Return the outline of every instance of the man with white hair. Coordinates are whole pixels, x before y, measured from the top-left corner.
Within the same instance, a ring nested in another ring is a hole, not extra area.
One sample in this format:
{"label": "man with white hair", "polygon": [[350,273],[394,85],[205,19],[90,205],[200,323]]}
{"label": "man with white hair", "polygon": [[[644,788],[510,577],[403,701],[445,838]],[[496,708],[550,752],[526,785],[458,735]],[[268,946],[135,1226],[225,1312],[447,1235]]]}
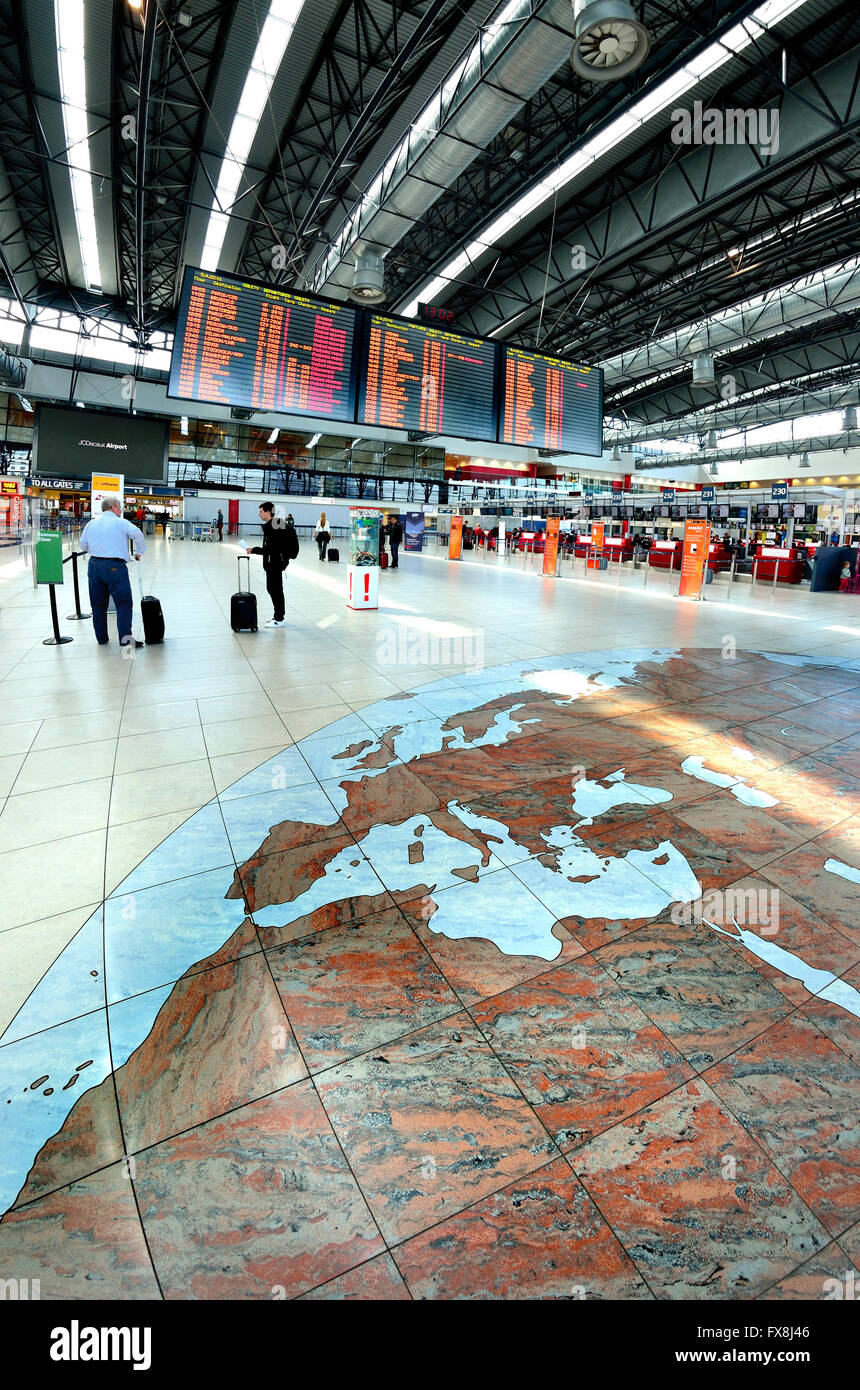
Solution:
{"label": "man with white hair", "polygon": [[120,499],[116,495],[102,498],[101,514],[91,519],[84,529],[79,544],[80,550],[89,554],[88,575],[89,593],[94,631],[99,645],[108,644],[107,612],[109,599],[113,598],[116,609],[118,638],[121,645],[143,646],[132,638],[133,603],[127,565],[129,557],[129,540],[133,541],[135,561],[139,561],[146,548],[143,534],[139,528],[123,518]]}

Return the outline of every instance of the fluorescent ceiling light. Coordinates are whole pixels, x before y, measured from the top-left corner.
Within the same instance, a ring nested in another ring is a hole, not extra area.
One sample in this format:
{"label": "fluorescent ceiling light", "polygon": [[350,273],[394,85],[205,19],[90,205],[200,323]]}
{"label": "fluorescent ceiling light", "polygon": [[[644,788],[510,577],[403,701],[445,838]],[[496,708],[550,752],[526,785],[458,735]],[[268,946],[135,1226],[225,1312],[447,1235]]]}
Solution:
{"label": "fluorescent ceiling light", "polygon": [[309,441],[305,448],[309,450],[317,445],[321,437],[321,433],[316,433]]}
{"label": "fluorescent ceiling light", "polygon": [[74,404],[76,404],[77,408],[84,409],[86,408],[84,403],[80,401],[78,401]]}
{"label": "fluorescent ceiling light", "polygon": [[429,282],[423,286],[400,312],[408,318],[416,315],[419,302],[433,301],[437,295],[450,289],[451,284],[476,257],[487,250],[556,192],[570,183],[599,158],[622,142],[632,132],[697,85],[703,77],[716,71],[789,14],[804,4],[807,0],[766,0],[748,19],[734,26],[678,72],[655,86],[630,108],[585,142],[554,170],[492,221],[470,245],[465,253],[459,253]]}
{"label": "fluorescent ceiling light", "polygon": [[18,399],[23,409],[29,413],[33,413],[33,409],[32,405],[28,399],[22,395],[18,395]]}
{"label": "fluorescent ceiling light", "polygon": [[260,31],[257,45],[245,81],[229,136],[217,183],[201,256],[201,267],[212,272],[218,269],[231,211],[240,189],[243,174],[275,79],[305,0],[271,0],[268,13]]}
{"label": "fluorescent ceiling light", "polygon": [[279,429],[275,427],[268,438],[267,443],[270,445],[274,444],[277,440],[279,435]]}
{"label": "fluorescent ceiling light", "polygon": [[66,159],[68,164],[77,233],[86,288],[97,291],[101,289],[101,275],[95,219],[86,97],[86,75],[84,41],[84,0],[54,0],[59,86],[66,144]]}
{"label": "fluorescent ceiling light", "polygon": [[180,419],[180,431],[183,436],[187,436],[189,432],[189,420],[187,416],[182,416]]}

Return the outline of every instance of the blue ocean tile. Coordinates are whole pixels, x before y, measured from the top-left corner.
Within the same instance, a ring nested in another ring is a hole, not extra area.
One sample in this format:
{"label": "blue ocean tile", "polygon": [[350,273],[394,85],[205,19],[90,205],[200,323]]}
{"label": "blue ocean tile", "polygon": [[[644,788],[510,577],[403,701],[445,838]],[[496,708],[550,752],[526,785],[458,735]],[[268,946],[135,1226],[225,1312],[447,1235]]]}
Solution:
{"label": "blue ocean tile", "polygon": [[170,881],[174,879],[233,864],[233,857],[218,801],[213,801],[202,808],[175,830],[141,862],[139,866],[118,886],[110,896],[119,896]]}
{"label": "blue ocean tile", "polygon": [[105,1006],[103,934],[103,910],[100,906],[79,930],[51,965],[2,1035],[0,1043],[4,1045]]}
{"label": "blue ocean tile", "polygon": [[562,943],[551,933],[557,916],[537,900],[509,869],[504,868],[472,882],[460,882],[447,888],[434,890],[431,896],[436,909],[426,920],[426,926],[432,931],[453,940],[468,938],[484,938],[494,943],[503,954],[533,956],[549,961],[556,959],[562,949]]}
{"label": "blue ocean tile", "polygon": [[134,996],[108,1007],[110,1048],[114,1071],[119,1070],[147,1037],[163,1004],[169,996],[174,986],[172,984]]}
{"label": "blue ocean tile", "polygon": [[289,746],[218,794],[221,802],[245,796],[286,789],[314,782],[313,774],[297,746]]}
{"label": "blue ocean tile", "polygon": [[[363,835],[355,834],[359,847],[367,856],[385,887],[392,891],[408,891],[422,884],[444,887],[462,882],[462,878],[452,870],[474,870],[478,876],[491,873],[503,867],[500,859],[490,853],[487,864],[482,863],[484,856],[479,848],[439,830],[425,814],[418,814],[396,825],[374,825]],[[421,859],[410,858],[410,846],[421,845]]]}
{"label": "blue ocean tile", "polygon": [[234,877],[229,870],[217,870],[112,899],[105,904],[105,946],[108,1004],[178,980],[187,970],[225,945],[247,915],[243,899],[224,899]]}
{"label": "blue ocean tile", "polygon": [[[363,761],[384,748],[380,735],[364,724],[362,734],[325,731],[326,737],[315,737],[313,741],[303,746],[303,753],[315,777],[321,781],[354,771],[363,771]],[[387,759],[389,765],[397,761],[389,749]],[[358,748],[355,753],[344,756],[348,748]]]}
{"label": "blue ocean tile", "polygon": [[45,1143],[61,1129],[69,1113],[81,1094],[101,1084],[111,1069],[105,1010],[100,1009],[26,1038],[0,1051],[0,1215],[15,1202],[38,1153]]}
{"label": "blue ocean tile", "polygon": [[361,715],[353,712],[303,737],[297,746],[306,758],[308,746],[323,738],[340,738],[345,746],[369,738],[373,739],[373,733]]}
{"label": "blue ocean tile", "polygon": [[361,709],[361,717],[369,727],[378,733],[399,725],[404,725],[426,719],[434,714],[435,710],[429,709],[417,696],[404,699],[389,697]]}
{"label": "blue ocean tile", "polygon": [[286,926],[323,906],[352,898],[375,897],[383,893],[383,885],[369,861],[353,846],[347,846],[327,862],[324,872],[298,897],[288,903],[268,905],[254,910],[254,922],[261,927],[277,927]]}
{"label": "blue ocean tile", "polygon": [[242,797],[223,803],[223,811],[228,837],[237,861],[241,864],[258,850],[274,826],[286,821],[297,821],[322,827],[331,827],[334,835],[339,817],[323,790],[315,782],[281,791]]}

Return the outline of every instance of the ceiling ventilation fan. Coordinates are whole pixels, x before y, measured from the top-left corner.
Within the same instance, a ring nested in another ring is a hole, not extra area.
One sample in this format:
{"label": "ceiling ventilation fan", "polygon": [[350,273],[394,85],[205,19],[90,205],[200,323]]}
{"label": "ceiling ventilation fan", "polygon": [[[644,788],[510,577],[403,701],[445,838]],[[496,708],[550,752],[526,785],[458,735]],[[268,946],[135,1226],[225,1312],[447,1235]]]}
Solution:
{"label": "ceiling ventilation fan", "polygon": [[636,18],[631,4],[626,0],[574,0],[575,40],[570,55],[570,61],[577,74],[592,81],[602,82],[613,81],[628,75],[639,67],[649,52],[650,42],[646,28]]}

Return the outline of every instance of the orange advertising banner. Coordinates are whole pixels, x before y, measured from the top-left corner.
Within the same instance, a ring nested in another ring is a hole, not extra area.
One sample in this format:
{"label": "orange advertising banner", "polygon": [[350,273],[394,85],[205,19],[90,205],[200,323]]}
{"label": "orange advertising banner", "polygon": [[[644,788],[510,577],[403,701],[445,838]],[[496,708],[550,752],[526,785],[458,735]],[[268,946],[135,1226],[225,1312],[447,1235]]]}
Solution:
{"label": "orange advertising banner", "polygon": [[699,598],[705,579],[705,573],[710,543],[710,524],[702,521],[686,521],[682,554],[679,594],[682,598]]}
{"label": "orange advertising banner", "polygon": [[559,517],[547,518],[546,533],[542,572],[544,576],[555,576],[557,567],[559,532]]}
{"label": "orange advertising banner", "polygon": [[463,521],[462,516],[452,516],[449,540],[449,545],[448,558],[454,560],[461,560],[462,556],[462,543]]}
{"label": "orange advertising banner", "polygon": [[587,559],[587,568],[599,569],[599,560],[602,555],[604,543],[604,534],[605,528],[604,523],[595,521],[592,526],[591,547],[591,552]]}

